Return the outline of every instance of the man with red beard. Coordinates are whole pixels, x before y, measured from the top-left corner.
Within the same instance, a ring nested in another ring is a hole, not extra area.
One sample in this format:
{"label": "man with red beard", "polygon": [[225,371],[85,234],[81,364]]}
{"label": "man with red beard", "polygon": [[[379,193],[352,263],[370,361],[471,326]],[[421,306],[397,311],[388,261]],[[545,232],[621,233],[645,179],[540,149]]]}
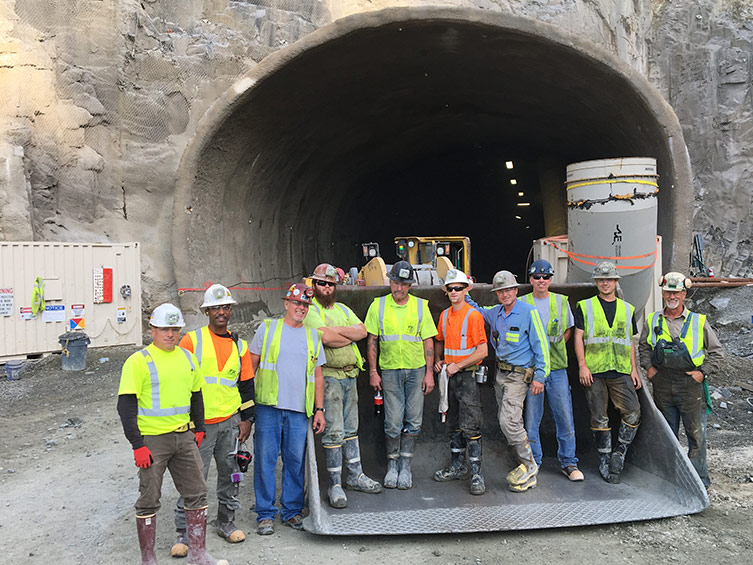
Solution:
{"label": "man with red beard", "polygon": [[328,493],[329,503],[334,508],[346,508],[347,498],[342,487],[342,464],[344,456],[347,471],[345,483],[346,488],[367,493],[381,493],[381,485],[364,474],[361,463],[358,436],[358,404],[357,377],[363,369],[363,361],[356,343],[366,337],[367,333],[363,323],[348,306],[336,301],[336,286],[340,279],[335,267],[324,262],[316,267],[312,276],[314,295],[310,309],[304,321],[304,326],[320,330],[327,364],[322,367],[324,379],[324,400],[326,431],[322,437],[326,465],[330,482]]}

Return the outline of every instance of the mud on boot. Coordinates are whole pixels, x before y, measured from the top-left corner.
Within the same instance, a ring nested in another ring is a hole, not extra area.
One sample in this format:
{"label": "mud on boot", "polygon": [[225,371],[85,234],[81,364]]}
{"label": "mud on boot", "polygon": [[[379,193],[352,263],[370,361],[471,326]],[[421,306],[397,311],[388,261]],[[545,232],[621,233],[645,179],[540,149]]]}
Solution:
{"label": "mud on boot", "polygon": [[472,479],[471,477],[470,493],[473,495],[480,495],[485,493],[485,483],[481,473],[482,453],[481,438],[479,437],[468,440],[468,457],[471,467]]}
{"label": "mud on boot", "polygon": [[157,561],[154,548],[156,533],[156,515],[153,514],[148,516],[136,516],[138,538],[139,542],[142,559],[142,565],[157,565]]}
{"label": "mud on boot", "polygon": [[325,446],[323,450],[324,451],[326,468],[329,476],[328,500],[331,507],[339,509],[347,507],[347,498],[341,484],[342,466],[342,448],[338,446],[333,447]]}
{"label": "mud on boot", "polygon": [[399,476],[398,463],[400,448],[400,436],[393,438],[386,436],[387,466],[387,471],[384,480],[384,487],[393,489],[397,487],[398,478]]}
{"label": "mud on boot", "polygon": [[[621,421],[618,433],[618,442],[616,447],[609,460],[609,473],[608,482],[619,482],[619,476],[622,472],[624,468],[625,458],[627,452],[630,445],[634,439],[637,432],[638,426],[633,426]],[[616,474],[616,481],[609,478]]]}
{"label": "mud on boot", "polygon": [[176,540],[173,544],[171,548],[171,557],[180,558],[186,557],[188,553],[188,541],[186,533],[186,530],[176,529],[177,535]]}
{"label": "mud on boot", "polygon": [[217,531],[218,535],[226,540],[230,543],[238,543],[243,542],[246,538],[245,533],[234,525],[234,517],[235,511],[220,503],[218,506]]}
{"label": "mud on boot", "polygon": [[450,442],[451,454],[451,461],[448,467],[435,471],[433,477],[435,481],[442,482],[467,479],[469,475],[469,470],[466,464],[466,443],[462,432],[457,431],[452,434]]}
{"label": "mud on boot", "polygon": [[508,484],[508,489],[513,492],[524,492],[528,490],[537,486],[537,477],[534,475],[528,479],[525,483],[519,484]]}
{"label": "mud on boot", "polygon": [[401,434],[400,458],[398,468],[399,476],[398,474],[397,488],[401,490],[406,490],[412,488],[412,478],[411,467],[417,436],[412,434]]}
{"label": "mud on boot", "polygon": [[609,466],[611,455],[611,429],[592,429],[596,447],[599,454],[599,473],[607,482],[610,472]]}
{"label": "mud on boot", "polygon": [[506,479],[509,485],[522,485],[526,483],[539,472],[529,444],[527,440],[524,444],[514,446],[518,460],[520,461],[520,465],[513,469],[506,477]]}
{"label": "mud on boot", "polygon": [[212,557],[206,550],[206,509],[208,508],[204,507],[199,509],[185,510],[186,516],[188,544],[188,552],[187,565],[229,565],[225,559],[218,560]]}
{"label": "mud on boot", "polygon": [[361,492],[376,494],[382,492],[382,485],[378,482],[365,475],[363,472],[360,455],[360,448],[357,436],[351,438],[347,438],[343,446],[343,454],[347,470],[347,476],[345,488]]}

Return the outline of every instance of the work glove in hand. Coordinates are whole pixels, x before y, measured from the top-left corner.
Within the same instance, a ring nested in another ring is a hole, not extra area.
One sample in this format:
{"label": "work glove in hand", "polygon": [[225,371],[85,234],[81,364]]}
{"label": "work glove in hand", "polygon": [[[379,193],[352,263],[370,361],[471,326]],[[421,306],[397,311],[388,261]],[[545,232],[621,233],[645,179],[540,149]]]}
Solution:
{"label": "work glove in hand", "polygon": [[134,455],[135,463],[137,467],[145,469],[151,466],[153,462],[153,458],[150,450],[145,445],[139,448],[134,450]]}
{"label": "work glove in hand", "polygon": [[198,447],[200,447],[203,440],[205,436],[205,432],[201,431],[197,431],[199,432],[195,432],[195,440]]}

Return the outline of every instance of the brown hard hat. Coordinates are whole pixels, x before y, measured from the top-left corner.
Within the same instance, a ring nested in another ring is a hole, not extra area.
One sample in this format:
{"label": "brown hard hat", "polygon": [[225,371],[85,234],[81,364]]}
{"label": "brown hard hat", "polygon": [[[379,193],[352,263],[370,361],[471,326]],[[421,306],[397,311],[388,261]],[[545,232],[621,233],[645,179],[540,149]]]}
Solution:
{"label": "brown hard hat", "polygon": [[340,280],[336,267],[327,263],[322,263],[315,268],[311,278],[313,280],[318,280],[337,284]]}

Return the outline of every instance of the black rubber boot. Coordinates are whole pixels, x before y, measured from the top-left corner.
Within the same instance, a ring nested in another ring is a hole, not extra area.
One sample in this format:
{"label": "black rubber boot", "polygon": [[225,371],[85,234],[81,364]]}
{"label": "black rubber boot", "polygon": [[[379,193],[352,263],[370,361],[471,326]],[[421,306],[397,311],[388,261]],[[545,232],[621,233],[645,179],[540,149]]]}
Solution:
{"label": "black rubber boot", "polygon": [[456,430],[451,436],[450,440],[451,456],[451,462],[448,467],[436,471],[433,476],[435,481],[442,482],[454,480],[460,480],[468,478],[468,468],[466,464],[466,442],[464,434],[460,431]]}
{"label": "black rubber boot", "polygon": [[468,450],[468,457],[471,468],[471,476],[470,493],[473,495],[480,495],[485,493],[485,482],[481,472],[482,460],[482,450],[481,437],[468,440],[467,448]]}
{"label": "black rubber boot", "polygon": [[611,429],[601,430],[603,429],[592,429],[594,436],[596,447],[600,457],[599,468],[600,475],[607,481],[610,473],[609,466],[611,455]]}
{"label": "black rubber boot", "polygon": [[611,456],[609,463],[609,475],[607,479],[609,483],[620,483],[620,475],[624,468],[625,456],[630,445],[634,439],[637,432],[638,426],[631,426],[621,421],[618,433],[618,442]]}

